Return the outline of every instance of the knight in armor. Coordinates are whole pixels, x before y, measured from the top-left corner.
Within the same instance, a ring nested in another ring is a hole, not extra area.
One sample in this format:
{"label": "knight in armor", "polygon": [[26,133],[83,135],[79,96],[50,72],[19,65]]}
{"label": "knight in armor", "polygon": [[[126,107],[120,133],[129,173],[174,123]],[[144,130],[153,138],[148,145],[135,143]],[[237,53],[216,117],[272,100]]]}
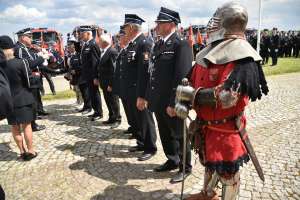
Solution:
{"label": "knight in armor", "polygon": [[[263,94],[268,95],[268,87],[260,62],[262,59],[253,48],[245,39],[245,31],[248,19],[248,15],[246,9],[238,3],[234,2],[230,2],[217,9],[207,26],[208,40],[208,46],[196,55],[196,62],[188,76],[189,82],[194,90],[193,94],[190,102],[197,114],[197,118],[192,122],[193,126],[194,134],[190,135],[194,151],[199,154],[200,161],[205,167],[203,190],[200,193],[189,196],[186,200],[218,200],[219,198],[215,189],[219,181],[222,185],[222,200],[236,200],[239,191],[240,179],[240,167],[251,159],[256,167],[253,157],[254,152],[250,151],[248,138],[245,130],[246,122],[244,111],[250,100],[255,101],[261,98]],[[264,180],[261,168],[257,172],[262,174],[261,179]],[[182,101],[180,94],[177,98],[178,102]],[[244,138],[241,137],[243,132]]]}

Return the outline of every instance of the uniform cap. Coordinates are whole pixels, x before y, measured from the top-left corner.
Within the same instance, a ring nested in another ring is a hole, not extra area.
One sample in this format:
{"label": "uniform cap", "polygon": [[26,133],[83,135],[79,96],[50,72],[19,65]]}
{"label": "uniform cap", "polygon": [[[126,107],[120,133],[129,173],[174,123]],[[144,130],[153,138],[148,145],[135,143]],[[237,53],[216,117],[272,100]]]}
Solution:
{"label": "uniform cap", "polygon": [[136,24],[140,25],[144,22],[145,22],[144,20],[135,14],[125,14],[125,20],[124,25],[131,24]]}
{"label": "uniform cap", "polygon": [[20,30],[17,32],[15,33],[19,36],[26,35],[31,35],[32,34],[31,30],[34,28],[27,28]]}
{"label": "uniform cap", "polygon": [[174,22],[176,24],[181,23],[180,17],[178,12],[174,11],[164,7],[161,7],[160,11],[157,17],[156,22]]}

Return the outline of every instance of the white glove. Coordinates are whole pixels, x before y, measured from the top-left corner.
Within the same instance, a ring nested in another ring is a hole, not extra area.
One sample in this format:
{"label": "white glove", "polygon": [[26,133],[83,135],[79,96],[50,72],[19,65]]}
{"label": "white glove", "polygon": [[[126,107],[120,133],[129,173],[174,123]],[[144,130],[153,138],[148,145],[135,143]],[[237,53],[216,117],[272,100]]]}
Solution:
{"label": "white glove", "polygon": [[48,60],[50,58],[50,54],[46,53],[45,53],[41,56],[46,60]]}
{"label": "white glove", "polygon": [[36,54],[46,60],[47,60],[51,57],[50,56],[48,52],[43,52],[41,51]]}
{"label": "white glove", "polygon": [[42,53],[41,51],[36,54],[41,57],[42,57],[43,53],[43,51]]}
{"label": "white glove", "polygon": [[47,54],[49,52],[44,48],[42,48],[41,51],[43,54]]}
{"label": "white glove", "polygon": [[48,62],[47,59],[45,59],[42,65],[44,66],[48,66]]}

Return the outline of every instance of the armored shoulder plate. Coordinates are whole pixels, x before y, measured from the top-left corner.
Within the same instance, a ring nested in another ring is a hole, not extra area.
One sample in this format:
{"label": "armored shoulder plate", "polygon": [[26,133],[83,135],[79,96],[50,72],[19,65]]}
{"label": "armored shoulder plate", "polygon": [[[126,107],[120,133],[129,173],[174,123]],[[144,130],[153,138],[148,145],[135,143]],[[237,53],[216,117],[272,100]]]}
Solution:
{"label": "armored shoulder plate", "polygon": [[197,54],[196,59],[196,63],[201,65],[207,67],[207,66],[209,62],[215,64],[224,64],[238,60],[246,58],[251,58],[255,61],[259,61],[263,59],[261,57],[256,51],[246,40],[242,39],[228,39],[218,44],[217,46],[213,47],[210,45],[205,48]]}

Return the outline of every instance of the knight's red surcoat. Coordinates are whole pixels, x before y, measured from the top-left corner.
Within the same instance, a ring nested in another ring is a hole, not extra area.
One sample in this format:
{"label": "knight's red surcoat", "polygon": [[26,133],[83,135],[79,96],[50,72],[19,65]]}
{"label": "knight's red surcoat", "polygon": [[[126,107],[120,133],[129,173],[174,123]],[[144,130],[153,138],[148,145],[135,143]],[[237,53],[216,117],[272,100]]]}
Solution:
{"label": "knight's red surcoat", "polygon": [[[244,162],[248,161],[249,159],[247,151],[237,131],[235,120],[229,120],[228,122],[216,125],[203,126],[201,134],[204,134],[205,145],[204,149],[205,159],[205,166],[212,170],[216,170],[220,173],[232,172],[237,171],[240,165]],[[234,61],[223,65],[208,64],[208,68],[195,63],[190,79],[192,85],[195,89],[202,88],[211,88],[219,86],[223,84],[230,74],[235,66]],[[235,106],[224,109],[219,101],[216,107],[205,105],[194,108],[197,114],[198,119],[206,121],[219,120],[236,116],[243,112],[248,103],[248,96],[240,96]],[[241,120],[242,122],[242,126],[246,126],[246,119],[244,115]]]}

